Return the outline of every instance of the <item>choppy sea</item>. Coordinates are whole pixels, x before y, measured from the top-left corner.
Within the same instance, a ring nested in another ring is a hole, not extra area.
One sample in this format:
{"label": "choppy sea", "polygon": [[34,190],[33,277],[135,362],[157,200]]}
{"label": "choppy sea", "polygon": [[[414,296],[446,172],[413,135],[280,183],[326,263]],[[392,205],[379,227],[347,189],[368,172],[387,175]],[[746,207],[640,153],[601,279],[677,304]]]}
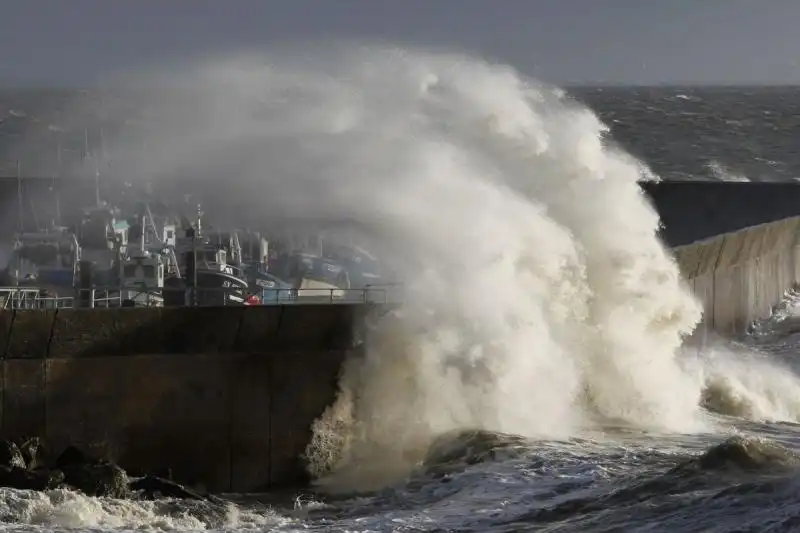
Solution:
{"label": "choppy sea", "polygon": [[[0,488],[0,528],[16,531],[51,531],[172,530],[516,532],[521,531],[761,532],[800,531],[800,332],[800,317],[789,294],[782,309],[742,339],[705,348],[685,348],[677,357],[694,370],[702,429],[682,431],[643,426],[623,405],[600,421],[559,437],[495,429],[517,427],[498,414],[496,425],[453,427],[430,440],[427,450],[406,474],[378,487],[332,492],[311,488],[277,495],[231,496],[226,507],[175,501],[140,502],[90,498],[66,490],[39,494]],[[791,180],[799,178],[800,87],[579,87],[566,91],[591,109],[610,129],[612,142],[645,163],[651,173],[664,179]],[[51,173],[57,135],[66,157],[80,157],[88,142],[91,151],[99,151],[97,131],[105,116],[66,126],[59,118],[70,96],[58,91],[7,91],[0,91],[0,155],[7,175],[13,175],[17,157],[35,174]],[[514,397],[528,420],[533,412],[559,411],[559,407],[543,401],[533,388],[528,403],[523,395]],[[454,101],[452,107],[469,108],[474,95],[450,96],[444,88],[437,97]],[[561,137],[551,128],[552,146],[564,144],[560,157],[569,157],[570,132]],[[525,349],[533,353],[548,347],[540,329]],[[623,362],[613,373],[620,381],[637,379],[637,373],[627,373]],[[550,316],[552,338],[560,339],[563,323]],[[36,142],[20,152],[19,141],[35,131]],[[648,388],[675,386],[667,375],[662,382],[650,380]],[[114,136],[114,124],[104,122],[108,138]],[[540,115],[551,121],[562,120],[551,112]],[[393,429],[401,436],[411,429],[399,425]],[[470,78],[449,79],[454,87]],[[654,406],[651,417],[661,416],[661,407]],[[431,400],[428,409],[445,409]],[[521,365],[515,372],[535,371]],[[113,141],[106,148],[113,160]],[[670,393],[676,398],[685,391],[677,389]],[[556,172],[551,161],[546,172]],[[624,399],[636,403],[636,395]]]}

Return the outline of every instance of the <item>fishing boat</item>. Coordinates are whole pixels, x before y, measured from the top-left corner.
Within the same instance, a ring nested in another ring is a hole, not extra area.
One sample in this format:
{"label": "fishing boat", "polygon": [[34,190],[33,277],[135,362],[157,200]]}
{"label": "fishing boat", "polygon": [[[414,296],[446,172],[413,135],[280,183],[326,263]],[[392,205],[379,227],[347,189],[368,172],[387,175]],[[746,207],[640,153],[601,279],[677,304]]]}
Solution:
{"label": "fishing boat", "polygon": [[298,292],[294,286],[269,272],[262,263],[252,263],[244,265],[243,269],[248,283],[249,294],[257,296],[260,303],[266,305],[281,303],[290,303],[297,300]]}
{"label": "fishing boat", "polygon": [[248,283],[242,271],[228,262],[226,249],[212,242],[202,232],[202,213],[198,205],[196,224],[185,228],[183,235],[177,237],[173,252],[177,268],[168,274],[164,281],[164,305],[171,306],[194,305],[244,305],[248,295]]}
{"label": "fishing boat", "polygon": [[71,291],[74,286],[78,272],[78,264],[81,259],[81,248],[74,234],[64,228],[47,232],[23,232],[14,234],[12,252],[8,262],[2,273],[3,285],[41,288],[58,293]]}

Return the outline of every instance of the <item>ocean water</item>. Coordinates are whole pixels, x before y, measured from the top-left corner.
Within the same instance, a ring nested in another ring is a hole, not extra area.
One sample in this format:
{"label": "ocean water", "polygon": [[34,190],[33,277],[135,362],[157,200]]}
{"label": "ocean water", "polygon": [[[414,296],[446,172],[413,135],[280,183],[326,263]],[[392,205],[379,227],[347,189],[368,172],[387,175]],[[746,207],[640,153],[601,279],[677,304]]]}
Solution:
{"label": "ocean water", "polygon": [[[16,95],[4,105],[17,129],[5,146],[5,154],[51,153],[54,124],[78,146],[90,126],[104,126],[103,146],[87,143],[113,170],[131,180],[180,174],[219,179],[228,200],[246,210],[357,220],[366,241],[394,266],[406,284],[406,304],[371,330],[367,355],[346,365],[336,403],[316,422],[308,453],[317,482],[307,490],[273,495],[231,495],[225,504],[170,501],[142,502],[89,498],[65,490],[39,494],[0,488],[0,523],[8,530],[429,531],[795,531],[799,526],[800,379],[795,354],[800,327],[797,295],[789,294],[780,309],[746,337],[697,348],[682,343],[700,318],[700,306],[681,284],[676,266],[655,235],[659,218],[639,193],[636,181],[645,177],[712,179],[793,179],[799,173],[791,134],[798,97],[793,88],[583,88],[564,91],[478,58],[408,49],[344,46],[325,49],[291,48],[262,55],[233,54],[182,65],[157,66],[114,81],[137,89],[130,99],[68,97],[37,104],[41,94]],[[25,164],[50,164],[46,154]]]}

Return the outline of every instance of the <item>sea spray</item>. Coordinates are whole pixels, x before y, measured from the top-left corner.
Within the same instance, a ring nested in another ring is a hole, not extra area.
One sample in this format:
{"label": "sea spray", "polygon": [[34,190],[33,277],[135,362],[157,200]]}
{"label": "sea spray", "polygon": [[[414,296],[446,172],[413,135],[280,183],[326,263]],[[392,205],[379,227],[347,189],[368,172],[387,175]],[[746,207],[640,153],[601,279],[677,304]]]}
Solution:
{"label": "sea spray", "polygon": [[405,306],[370,333],[367,356],[350,362],[342,375],[340,400],[318,421],[308,453],[314,473],[332,472],[330,486],[360,488],[381,485],[409,472],[438,434],[468,428],[543,437],[572,435],[594,419],[612,419],[647,428],[682,430],[696,427],[700,390],[675,361],[678,347],[700,318],[700,306],[680,282],[677,266],[657,238],[658,217],[638,188],[642,165],[604,143],[606,129],[593,113],[567,98],[563,92],[527,79],[512,69],[464,56],[388,48],[345,46],[215,58],[178,69],[140,72],[142,109],[147,109],[147,125],[109,146],[122,178],[218,177],[217,204],[235,210],[234,216],[354,221],[385,262],[391,263],[405,284]]}

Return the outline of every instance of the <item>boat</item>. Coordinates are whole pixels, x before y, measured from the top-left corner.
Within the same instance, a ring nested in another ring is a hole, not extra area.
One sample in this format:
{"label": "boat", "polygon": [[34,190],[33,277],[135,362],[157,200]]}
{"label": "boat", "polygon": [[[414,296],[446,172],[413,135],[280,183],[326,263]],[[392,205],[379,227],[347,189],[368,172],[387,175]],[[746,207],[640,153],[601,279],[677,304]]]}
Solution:
{"label": "boat", "polygon": [[327,241],[323,249],[323,256],[328,260],[340,265],[347,275],[351,288],[363,288],[387,283],[387,278],[383,272],[385,269],[376,256],[364,248],[356,245],[343,245]]}
{"label": "boat", "polygon": [[265,266],[259,263],[245,264],[243,268],[248,284],[249,293],[258,297],[260,303],[266,305],[282,303],[291,303],[297,299],[298,292],[293,285],[279,278],[268,271]]}
{"label": "boat", "polygon": [[14,235],[12,252],[7,265],[2,274],[4,285],[23,287],[35,287],[54,292],[71,292],[77,279],[78,265],[81,260],[81,248],[75,235],[63,227],[45,232],[22,232]]}
{"label": "boat", "polygon": [[249,231],[245,231],[240,234],[237,233],[237,240],[239,244],[241,256],[241,261],[243,265],[262,265],[264,271],[269,270],[270,255],[272,251],[269,241],[259,232]]}
{"label": "boat", "polygon": [[164,306],[201,305],[244,305],[248,295],[248,283],[243,272],[237,267],[228,263],[225,248],[211,242],[209,238],[202,233],[202,214],[199,205],[195,224],[185,228],[182,236],[178,235],[174,247],[170,249],[177,268],[170,269],[164,281]]}
{"label": "boat", "polygon": [[81,249],[81,260],[92,263],[92,284],[101,287],[119,287],[121,279],[119,273],[120,264],[127,256],[129,233],[129,224],[127,220],[120,218],[120,210],[107,204],[100,202],[97,206],[89,208],[83,210],[81,218],[77,225],[76,236]]}

